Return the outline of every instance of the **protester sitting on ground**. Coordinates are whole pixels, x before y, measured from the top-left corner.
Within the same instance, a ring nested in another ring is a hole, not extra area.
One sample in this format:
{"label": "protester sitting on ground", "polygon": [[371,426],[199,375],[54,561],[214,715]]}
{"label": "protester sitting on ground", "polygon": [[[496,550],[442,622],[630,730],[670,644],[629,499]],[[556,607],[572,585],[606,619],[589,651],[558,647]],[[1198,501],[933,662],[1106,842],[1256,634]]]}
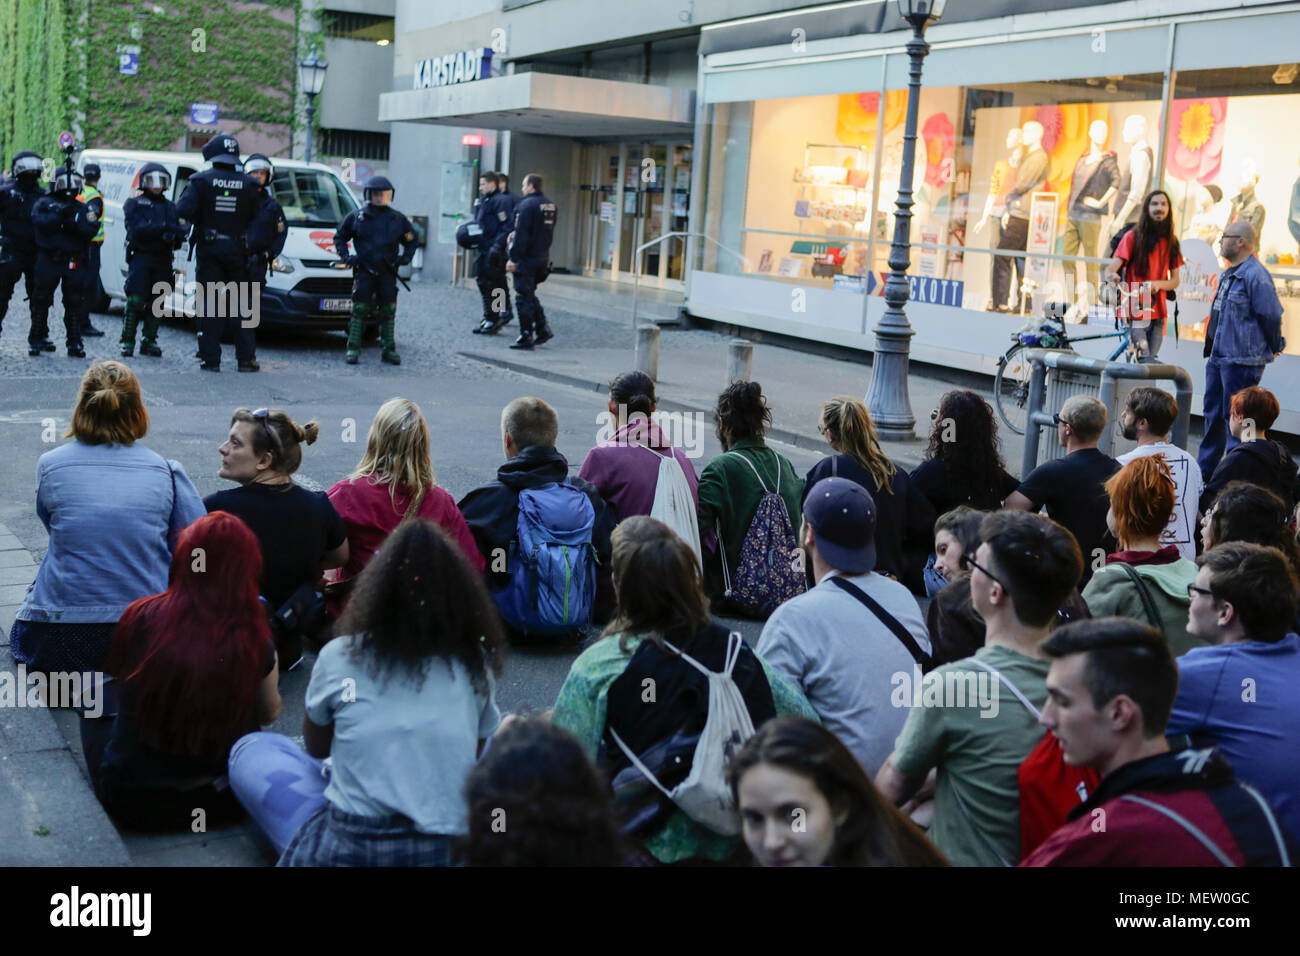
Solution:
{"label": "protester sitting on ground", "polygon": [[1001,453],[997,427],[992,408],[984,398],[974,391],[954,389],[945,393],[931,416],[933,422],[924,461],[911,474],[912,482],[930,502],[936,514],[942,514],[962,505],[982,510],[998,510],[1008,495],[1015,491],[1019,483],[1006,470]]}
{"label": "protester sitting on ground", "polygon": [[294,630],[275,626],[273,632],[283,671],[291,670],[301,660],[303,639],[314,637],[313,630],[324,623],[324,607],[315,594],[324,570],[344,566],[350,554],[344,524],[325,492],[310,491],[297,485],[291,477],[301,464],[303,443],[314,444],[320,428],[314,420],[300,427],[281,409],[235,409],[227,438],[219,449],[223,461],[218,476],[239,483],[239,487],[210,494],[203,500],[209,511],[224,510],[244,520],[261,543],[263,564],[260,591],[272,616],[292,601],[298,619],[310,619]]}
{"label": "protester sitting on ground", "polygon": [[1289,509],[1295,507],[1297,499],[1297,466],[1287,446],[1266,436],[1280,414],[1280,405],[1272,392],[1254,385],[1232,395],[1230,406],[1229,430],[1233,438],[1239,440],[1225,454],[1206,483],[1201,499],[1201,510],[1206,511],[1219,492],[1230,482],[1237,480],[1248,481],[1278,494],[1287,504]]}
{"label": "protester sitting on ground", "polygon": [[1040,648],[1052,660],[1047,682],[1049,697],[1041,721],[1059,740],[1067,765],[1092,768],[1104,778],[1088,799],[1069,813],[1069,820],[1025,859],[1021,866],[1276,866],[1296,857],[1297,848],[1264,800],[1236,780],[1229,762],[1214,748],[1173,752],[1165,737],[1179,678],[1167,641],[1153,627],[1127,618],[1098,618],[1061,627]]}
{"label": "protester sitting on ground", "polygon": [[1169,464],[1161,454],[1135,458],[1107,481],[1105,487],[1111,501],[1106,523],[1119,542],[1119,550],[1105,558],[1107,563],[1092,576],[1082,595],[1093,617],[1122,616],[1146,622],[1164,634],[1175,657],[1206,643],[1188,633],[1188,586],[1196,576],[1196,565],[1182,556],[1174,544],[1160,544],[1175,505],[1175,488]]}
{"label": "protester sitting on ground", "polygon": [[818,461],[809,471],[804,482],[804,501],[812,486],[825,477],[838,476],[854,481],[867,490],[876,506],[877,518],[875,537],[877,560],[875,571],[902,582],[917,593],[923,593],[922,567],[929,552],[935,513],[927,498],[913,484],[909,475],[886,456],[881,448],[867,406],[859,399],[839,395],[821,406],[819,429],[836,454]]}
{"label": "protester sitting on ground", "polygon": [[208,827],[242,815],[242,809],[226,785],[227,759],[235,740],[277,719],[281,708],[275,650],[257,589],[262,560],[257,539],[241,520],[222,511],[199,518],[181,534],[171,564],[170,583],[163,593],[134,601],[120,618],[105,669],[113,678],[101,717],[82,716],[81,733],[87,768],[98,798],[118,822],[139,830],[189,828],[200,810]]}
{"label": "protester sitting on ground", "polygon": [[77,672],[100,669],[112,642],[113,627],[131,602],[166,589],[172,551],[182,530],[205,513],[199,496],[179,463],[167,460],[137,442],[148,433],[149,421],[138,379],[126,365],[116,361],[94,362],[81,381],[66,438],[75,439],[41,455],[37,464],[36,512],[49,534],[47,550],[15,616],[9,637],[13,659],[39,672]]}
{"label": "protester sitting on ground", "polygon": [[1106,425],[1106,406],[1094,396],[1074,395],[1067,399],[1056,417],[1058,442],[1068,450],[1065,457],[1044,463],[1033,470],[1004,503],[1008,509],[1036,512],[1045,505],[1048,516],[1071,532],[1078,543],[1084,560],[1082,586],[1086,585],[1100,559],[1113,550],[1113,538],[1109,535],[1106,520],[1108,503],[1104,482],[1121,467],[1114,459],[1097,450],[1098,441]]}
{"label": "protester sitting on ground", "polygon": [[470,773],[465,787],[469,829],[463,856],[470,866],[513,867],[620,866],[633,855],[622,834],[606,778],[591,762],[573,735],[544,719],[513,719],[494,735],[488,750]]}
{"label": "protester sitting on ground", "polygon": [[[618,806],[625,830],[659,862],[725,860],[738,850],[738,838],[712,830],[691,818],[654,788],[633,765],[615,737],[648,764],[664,787],[671,791],[688,776],[695,753],[691,736],[701,733],[709,713],[709,680],[695,664],[716,673],[724,672],[729,654],[736,654],[732,675],[756,729],[774,715],[817,716],[798,688],[709,616],[709,603],[700,584],[700,570],[688,546],[659,520],[636,515],[620,524],[614,532],[612,562],[618,609],[603,637],[576,658],[558,695],[552,720],[574,734],[627,800]],[[650,749],[674,738],[674,743],[655,758]],[[646,690],[650,688],[656,705],[647,707]]]}
{"label": "protester sitting on ground", "polygon": [[687,481],[693,501],[698,503],[698,479],[693,465],[685,450],[671,446],[670,439],[651,418],[657,407],[654,381],[642,371],[630,371],[619,375],[610,383],[607,412],[614,430],[612,437],[588,451],[578,475],[593,484],[612,510],[616,523],[634,515],[649,515],[654,505],[662,460],[669,455],[676,459]]}
{"label": "protester sitting on ground", "polygon": [[908,674],[928,663],[931,643],[915,598],[901,584],[874,571],[878,550],[874,539],[878,514],[869,491],[847,477],[827,477],[818,482],[805,499],[801,538],[817,584],[807,592],[780,605],[769,618],[755,647],[760,657],[798,686],[825,724],[855,756],[869,774],[875,774],[890,753],[908,713],[891,702],[897,673]]}
{"label": "protester sitting on ground", "polygon": [[1235,481],[1224,487],[1207,509],[1201,523],[1202,550],[1206,551],[1229,542],[1248,542],[1276,548],[1283,553],[1292,569],[1300,579],[1300,548],[1292,523],[1293,518],[1282,498],[1265,488],[1243,481]]}
{"label": "protester sitting on ground", "polygon": [[947,862],[912,822],[880,794],[860,764],[833,732],[809,720],[790,717],[770,720],[747,741],[728,765],[728,776],[741,822],[743,838],[756,864],[764,866],[944,866]]}
{"label": "protester sitting on ground", "polygon": [[1201,556],[1192,594],[1188,629],[1212,645],[1195,649],[1178,659],[1179,687],[1167,734],[1189,734],[1196,746],[1218,746],[1241,780],[1257,788],[1275,809],[1292,835],[1300,833],[1300,764],[1296,759],[1295,729],[1300,726],[1300,708],[1294,692],[1300,685],[1300,638],[1294,631],[1300,581],[1282,552],[1255,544],[1236,542],[1219,545]]}
{"label": "protester sitting on ground", "polygon": [[762,498],[770,492],[780,496],[791,531],[788,551],[791,561],[797,560],[798,548],[795,538],[804,485],[787,458],[765,444],[764,434],[773,419],[759,383],[736,381],[720,393],[714,415],[716,433],[724,451],[702,470],[699,485],[699,527],[702,539],[706,590],[716,609],[752,617],[765,617],[761,612],[728,601],[728,594],[740,568],[743,547]]}
{"label": "protester sitting on ground", "polygon": [[1120,419],[1121,432],[1126,439],[1137,442],[1137,448],[1116,458],[1121,468],[1137,458],[1149,455],[1160,455],[1169,466],[1175,486],[1176,500],[1169,524],[1159,538],[1162,545],[1174,544],[1182,557],[1190,561],[1195,559],[1199,511],[1203,480],[1195,457],[1167,441],[1167,436],[1178,416],[1178,406],[1174,397],[1162,389],[1151,386],[1138,386],[1130,392]]}
{"label": "protester sitting on ground", "polygon": [[927,611],[927,628],[931,642],[931,667],[955,661],[972,655],[985,644],[985,623],[972,606],[969,568],[964,559],[966,555],[974,556],[980,544],[980,526],[987,513],[963,505],[941,515],[935,523],[934,539],[935,557],[934,569],[947,584],[931,598]]}
{"label": "protester sitting on ground", "polygon": [[[469,492],[458,505],[487,564],[487,583],[513,639],[523,637],[526,624],[519,609],[503,607],[514,575],[523,573],[516,549],[520,516],[520,494],[527,491],[532,502],[526,516],[564,538],[581,538],[594,552],[597,594],[591,607],[590,624],[607,621],[612,600],[612,589],[609,583],[610,534],[617,520],[595,486],[582,478],[568,477],[569,463],[555,446],[558,435],[558,418],[553,407],[538,397],[516,398],[504,407],[501,422],[503,451],[507,461],[498,469],[496,479]],[[566,496],[560,500],[552,493],[565,486],[583,493],[593,509],[589,515]],[[578,575],[570,569],[570,577],[576,580]],[[545,495],[545,500],[539,503],[536,496]],[[581,531],[589,523],[590,531]]]}
{"label": "protester sitting on ground", "polygon": [[986,623],[986,644],[970,658],[940,667],[925,678],[941,693],[937,704],[911,683],[911,708],[894,750],[875,780],[885,795],[900,806],[920,791],[932,767],[938,770],[930,838],[954,865],[1008,866],[1021,859],[1018,768],[1044,735],[1037,718],[1046,698],[1047,663],[1037,649],[1054,625],[1058,610],[1081,578],[1082,560],[1076,540],[1062,526],[1042,516],[1000,511],[985,517],[980,528],[982,541],[974,557],[968,557],[973,605]]}
{"label": "protester sitting on ground", "polygon": [[348,561],[327,578],[336,583],[331,590],[339,596],[329,603],[330,616],[336,619],[346,601],[345,594],[349,586],[400,522],[422,517],[444,528],[463,550],[468,560],[481,574],[486,564],[452,495],[437,485],[430,453],[429,427],[418,406],[408,399],[394,398],[384,403],[377,412],[368,435],[365,453],[351,474],[328,489],[327,496],[344,523],[348,541]]}
{"label": "protester sitting on ground", "polygon": [[[361,573],[337,629],[340,636],[321,649],[307,687],[302,747],[284,735],[257,732],[237,741],[230,755],[230,783],[236,794],[287,866],[394,866],[450,864],[456,839],[467,832],[464,780],[500,720],[494,697],[494,675],[500,674],[502,637],[497,616],[478,572],[446,532],[427,520],[415,519],[400,525]],[[331,769],[323,774],[322,761],[328,756]]]}

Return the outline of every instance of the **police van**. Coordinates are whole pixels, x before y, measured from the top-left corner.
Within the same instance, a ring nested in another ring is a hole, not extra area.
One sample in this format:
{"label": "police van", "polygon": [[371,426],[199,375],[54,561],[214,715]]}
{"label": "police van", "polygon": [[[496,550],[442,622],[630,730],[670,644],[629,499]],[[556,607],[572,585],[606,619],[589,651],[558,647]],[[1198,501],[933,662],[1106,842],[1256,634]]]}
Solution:
{"label": "police van", "polygon": [[[351,313],[352,271],[330,266],[339,261],[333,246],[333,234],[346,215],[360,205],[349,188],[327,165],[273,158],[275,173],[272,185],[273,195],[282,207],[289,232],[283,250],[270,267],[263,289],[260,326],[318,330],[345,330]],[[124,286],[127,273],[124,203],[138,193],[140,169],[149,162],[161,164],[171,175],[172,184],[167,198],[179,203],[191,176],[209,166],[199,153],[88,149],[81,153],[80,166],[95,162],[102,170],[98,187],[104,199],[105,240],[102,247],[101,278],[105,291],[114,304],[125,304]],[[194,281],[195,265],[187,244],[174,253],[173,261],[179,284],[171,311],[193,317],[193,295],[183,295],[185,283]]]}

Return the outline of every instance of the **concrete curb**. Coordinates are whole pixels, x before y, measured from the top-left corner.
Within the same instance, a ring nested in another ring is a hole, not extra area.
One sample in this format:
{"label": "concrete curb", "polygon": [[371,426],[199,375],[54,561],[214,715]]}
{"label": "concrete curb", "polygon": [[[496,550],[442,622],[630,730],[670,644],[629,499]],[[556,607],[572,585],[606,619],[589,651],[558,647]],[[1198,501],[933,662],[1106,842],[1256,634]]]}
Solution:
{"label": "concrete curb", "polygon": [[17,668],[9,654],[9,632],[23,594],[34,579],[38,567],[19,539],[0,523],[0,567],[4,567],[4,604],[0,606],[0,680],[8,684],[14,695],[0,698],[0,790],[0,866],[128,866],[133,864],[122,839],[95,796],[67,740],[59,730],[52,713],[46,706],[25,707],[26,687],[18,683]]}

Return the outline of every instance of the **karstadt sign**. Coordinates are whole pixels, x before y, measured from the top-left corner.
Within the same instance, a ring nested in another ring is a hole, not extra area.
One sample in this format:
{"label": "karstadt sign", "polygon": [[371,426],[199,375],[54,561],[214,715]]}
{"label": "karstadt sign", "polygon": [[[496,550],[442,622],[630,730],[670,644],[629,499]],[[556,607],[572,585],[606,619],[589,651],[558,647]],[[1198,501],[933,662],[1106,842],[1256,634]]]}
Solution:
{"label": "karstadt sign", "polygon": [[418,62],[414,69],[414,89],[446,86],[489,78],[493,50],[490,46],[462,51]]}

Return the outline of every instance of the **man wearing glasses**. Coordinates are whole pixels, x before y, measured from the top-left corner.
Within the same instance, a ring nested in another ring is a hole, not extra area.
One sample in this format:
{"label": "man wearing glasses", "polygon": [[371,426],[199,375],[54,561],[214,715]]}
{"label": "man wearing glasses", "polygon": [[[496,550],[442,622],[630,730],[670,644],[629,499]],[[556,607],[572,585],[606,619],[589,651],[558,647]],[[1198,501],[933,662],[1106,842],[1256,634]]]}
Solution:
{"label": "man wearing glasses", "polygon": [[1281,333],[1282,308],[1270,275],[1255,255],[1256,233],[1249,221],[1240,220],[1227,225],[1220,239],[1220,252],[1229,265],[1220,274],[1208,322],[1203,354],[1207,359],[1203,412],[1205,431],[1197,458],[1204,480],[1208,481],[1227,448],[1238,443],[1229,432],[1230,401],[1235,392],[1260,383],[1265,365],[1273,361],[1285,348],[1285,340]]}

